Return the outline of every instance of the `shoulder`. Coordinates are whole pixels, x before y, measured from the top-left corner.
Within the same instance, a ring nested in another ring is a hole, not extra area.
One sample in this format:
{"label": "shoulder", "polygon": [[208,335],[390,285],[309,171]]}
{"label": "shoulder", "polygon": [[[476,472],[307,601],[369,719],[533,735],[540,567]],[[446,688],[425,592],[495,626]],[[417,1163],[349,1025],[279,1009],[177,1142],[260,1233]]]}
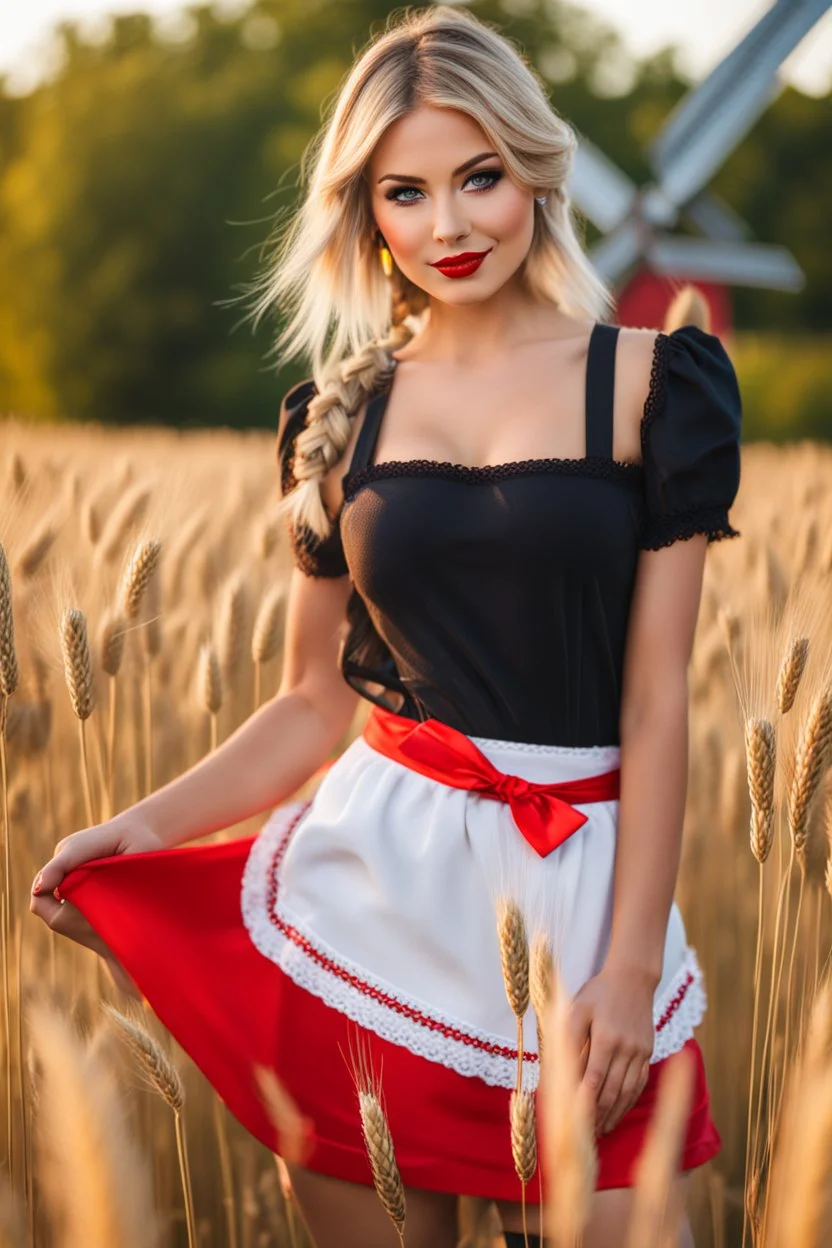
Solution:
{"label": "shoulder", "polygon": [[637,427],[642,442],[651,436],[654,422],[663,416],[684,439],[686,426],[694,422],[703,434],[709,428],[724,437],[740,439],[741,401],[736,371],[721,338],[696,325],[688,323],[669,332],[653,329],[624,327],[620,330],[617,372],[620,367],[620,384],[624,392],[629,426]]}

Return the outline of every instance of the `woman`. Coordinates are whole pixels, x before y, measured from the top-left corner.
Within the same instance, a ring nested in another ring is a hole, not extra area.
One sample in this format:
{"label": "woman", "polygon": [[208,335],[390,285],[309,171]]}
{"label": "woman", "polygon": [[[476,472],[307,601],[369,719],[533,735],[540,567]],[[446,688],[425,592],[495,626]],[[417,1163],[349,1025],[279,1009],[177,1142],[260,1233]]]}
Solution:
{"label": "woman", "polygon": [[[689,325],[668,334],[607,324],[613,301],[577,241],[565,187],[577,141],[512,43],[465,12],[441,5],[393,21],[359,56],[316,143],[309,189],[255,305],[292,312],[277,346],[312,360],[313,375],[283,396],[278,437],[281,483],[295,557],[280,692],[207,759],[115,818],[60,841],[30,905],[53,928],[98,949],[123,987],[136,985],[250,1131],[277,1147],[250,1071],[255,1063],[273,1065],[311,1123],[310,1155],[291,1177],[319,1248],[397,1242],[369,1184],[350,1054],[380,1082],[407,1199],[407,1244],[435,1248],[455,1244],[455,1192],[496,1199],[510,1243],[521,1242],[520,1184],[511,1161],[507,1114],[518,1061],[516,1024],[502,981],[496,917],[507,900],[521,908],[528,934],[548,942],[572,998],[571,1021],[595,1103],[599,1174],[586,1248],[618,1244],[663,1059],[686,1045],[695,1059],[696,1084],[681,1167],[687,1172],[719,1151],[695,1029],[706,1006],[701,973],[674,900],[687,774],[688,669],[708,541],[736,535],[727,517],[739,484],[740,397],[733,368],[718,338]],[[363,731],[327,770],[313,800],[286,800],[323,765],[347,732],[359,703],[370,711]],[[258,837],[193,848],[181,844],[276,806]],[[526,1087],[536,1086],[537,1040],[527,1018],[521,1059]]]}

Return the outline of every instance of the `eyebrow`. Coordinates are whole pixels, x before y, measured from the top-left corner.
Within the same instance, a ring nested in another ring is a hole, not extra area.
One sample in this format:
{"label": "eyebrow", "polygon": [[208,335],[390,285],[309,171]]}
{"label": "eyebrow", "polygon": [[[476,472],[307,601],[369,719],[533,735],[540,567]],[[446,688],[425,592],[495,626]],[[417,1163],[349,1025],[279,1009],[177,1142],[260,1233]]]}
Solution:
{"label": "eyebrow", "polygon": [[[491,157],[498,156],[498,152],[488,151],[471,158],[454,170],[452,176],[456,176],[464,172],[474,165],[487,158]],[[377,180],[380,183],[386,180],[393,180],[411,183],[417,183],[424,184],[425,179],[415,176],[410,176],[391,174],[387,174]]]}

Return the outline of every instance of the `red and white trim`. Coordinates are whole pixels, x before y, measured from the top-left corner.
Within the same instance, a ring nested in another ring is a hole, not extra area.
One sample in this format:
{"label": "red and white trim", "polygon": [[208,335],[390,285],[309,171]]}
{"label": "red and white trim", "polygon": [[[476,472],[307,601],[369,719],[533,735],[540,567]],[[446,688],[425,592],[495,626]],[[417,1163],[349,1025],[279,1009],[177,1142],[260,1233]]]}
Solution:
{"label": "red and white trim", "polygon": [[[254,841],[243,872],[241,902],[242,919],[256,948],[298,985],[365,1028],[415,1054],[467,1076],[474,1076],[493,1086],[512,1088],[516,1078],[517,1049],[503,1037],[472,1027],[403,992],[355,964],[307,930],[286,907],[280,894],[280,866],[292,837],[314,800],[289,802],[276,809]],[[680,966],[653,1002],[655,1038],[651,1064],[663,1059],[682,1047],[702,1020],[706,1006],[703,978],[693,947],[686,946]],[[536,1087],[538,1063],[535,1034],[526,1021],[530,1051],[523,1053],[527,1087]]]}

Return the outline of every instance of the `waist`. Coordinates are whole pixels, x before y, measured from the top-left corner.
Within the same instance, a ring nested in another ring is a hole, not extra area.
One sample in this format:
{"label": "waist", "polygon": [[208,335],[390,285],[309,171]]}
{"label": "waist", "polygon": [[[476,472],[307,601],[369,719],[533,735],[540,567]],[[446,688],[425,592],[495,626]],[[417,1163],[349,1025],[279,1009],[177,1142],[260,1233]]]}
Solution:
{"label": "waist", "polygon": [[505,774],[518,776],[534,784],[547,784],[585,780],[620,768],[621,750],[619,744],[602,744],[587,746],[554,745],[470,735],[436,719],[418,721],[375,705],[369,715],[361,735],[370,745],[405,765],[412,761],[398,748],[423,721],[431,726],[433,736],[448,746],[448,761],[454,747],[464,746],[465,741],[470,742],[494,768]]}
{"label": "waist", "polygon": [[[545,858],[586,823],[588,816],[577,806],[618,799],[620,770],[610,757],[603,761],[606,750],[618,751],[618,747],[586,748],[565,753],[562,747],[547,746],[540,752],[524,743],[482,740],[486,749],[480,749],[475,739],[438,720],[429,719],[417,722],[376,705],[365,725],[362,736],[371,748],[429,778],[452,787],[471,791],[479,796],[508,804],[516,827],[540,856]],[[502,767],[511,766],[512,756],[526,764],[518,770],[503,771]],[[527,774],[543,767],[547,773],[543,779]],[[560,769],[560,779],[552,777]],[[571,774],[562,775],[565,767]]]}

